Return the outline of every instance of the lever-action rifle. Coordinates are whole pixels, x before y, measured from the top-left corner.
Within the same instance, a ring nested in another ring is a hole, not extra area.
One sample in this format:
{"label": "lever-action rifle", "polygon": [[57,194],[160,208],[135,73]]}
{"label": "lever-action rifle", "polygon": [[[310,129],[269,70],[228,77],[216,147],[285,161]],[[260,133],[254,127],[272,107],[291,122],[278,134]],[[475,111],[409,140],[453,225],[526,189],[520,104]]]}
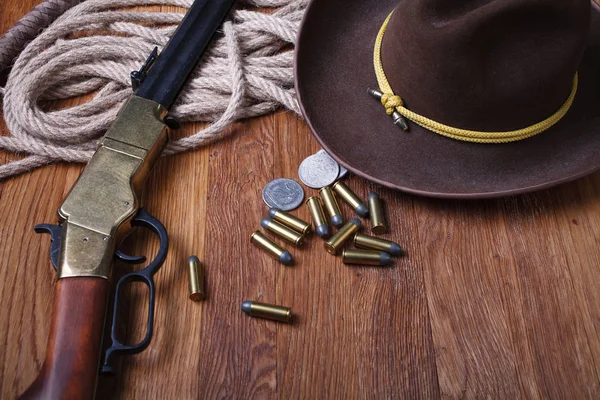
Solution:
{"label": "lever-action rifle", "polygon": [[[166,258],[169,239],[164,226],[140,206],[140,193],[144,183],[168,139],[168,128],[178,128],[178,122],[168,113],[185,82],[202,55],[215,32],[235,0],[196,0],[161,53],[154,50],[139,71],[132,72],[131,76],[134,94],[123,107],[100,143],[99,147],[58,210],[60,225],[36,225],[36,232],[50,233],[52,237],[50,257],[58,275],[55,293],[55,300],[45,362],[38,377],[24,394],[22,398],[65,399],[90,399],[94,397],[97,378],[101,363],[103,372],[112,372],[112,359],[117,354],[141,352],[149,345],[153,332],[154,298],[155,289],[153,277]],[[129,256],[117,250],[117,246],[132,225],[152,229],[160,238],[160,248],[156,257],[144,270],[124,275],[116,285],[111,334],[112,344],[102,357],[101,352],[110,288],[110,269],[115,257],[131,263],[143,262],[146,258]],[[120,343],[115,335],[120,293],[124,285],[133,281],[144,282],[150,290],[146,338],[136,345],[130,346]]]}

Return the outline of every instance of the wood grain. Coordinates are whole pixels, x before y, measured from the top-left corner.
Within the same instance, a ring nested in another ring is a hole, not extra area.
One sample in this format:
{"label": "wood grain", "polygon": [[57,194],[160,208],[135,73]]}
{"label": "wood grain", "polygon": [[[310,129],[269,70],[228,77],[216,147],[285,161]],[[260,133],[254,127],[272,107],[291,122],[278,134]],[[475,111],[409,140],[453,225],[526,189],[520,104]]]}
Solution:
{"label": "wood grain", "polygon": [[111,285],[106,279],[87,277],[64,278],[57,282],[55,300],[45,361],[38,377],[22,396],[21,399],[94,399],[98,374],[92,366],[97,366],[100,361],[99,357],[102,344],[102,334],[105,316],[106,305]]}
{"label": "wood grain", "polygon": [[[379,398],[598,398],[600,391],[600,174],[541,193],[498,200],[473,202],[424,199],[394,192],[354,177],[347,183],[363,198],[373,189],[385,200],[390,234],[384,236],[397,241],[409,252],[390,269],[350,267],[326,253],[321,240],[312,236],[302,249],[288,247],[298,261],[294,267],[283,267],[254,248],[248,239],[267,212],[260,195],[264,183],[276,177],[296,178],[300,160],[320,149],[305,124],[294,115],[284,112],[235,124],[227,138],[198,151],[160,159],[144,191],[143,204],[166,225],[171,241],[167,261],[157,276],[155,334],[151,346],[141,354],[123,358],[117,377],[100,379],[99,398],[145,399],[150,398],[370,399]],[[34,235],[33,224],[56,221],[55,211],[82,168],[75,165],[56,165],[0,183],[0,397],[10,399],[23,392],[40,370],[48,336],[55,281],[48,259],[49,238]],[[292,307],[296,322],[289,325],[247,317],[239,309],[243,300],[258,300]],[[132,287],[122,329],[131,343],[145,331],[144,309],[148,294],[141,288]],[[195,253],[206,266],[208,300],[197,304],[187,299],[186,258]],[[29,0],[19,3],[0,0],[0,30],[4,31],[34,4]],[[142,232],[130,237],[131,251],[150,256],[157,250],[157,241]],[[303,206],[293,214],[309,219],[308,211]],[[190,134],[197,127],[187,126],[178,135]],[[130,268],[117,263],[115,273],[122,273]],[[0,153],[0,163],[15,157]],[[350,208],[342,206],[346,217],[352,215]],[[307,197],[317,192],[306,187]]]}

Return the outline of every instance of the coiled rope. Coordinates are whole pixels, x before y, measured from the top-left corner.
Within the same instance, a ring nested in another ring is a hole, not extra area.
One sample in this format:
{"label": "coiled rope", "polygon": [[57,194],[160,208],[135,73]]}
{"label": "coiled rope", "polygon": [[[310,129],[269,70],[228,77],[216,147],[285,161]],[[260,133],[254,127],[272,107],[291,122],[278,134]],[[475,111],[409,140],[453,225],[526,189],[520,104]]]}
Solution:
{"label": "coiled rope", "polygon": [[13,61],[28,43],[36,37],[40,31],[46,28],[67,10],[80,2],[80,0],[46,0],[36,6],[28,13],[24,16],[0,38],[0,79],[5,78]]}
{"label": "coiled rope", "polygon": [[[67,11],[25,48],[13,66],[5,87],[2,91],[4,118],[12,136],[0,136],[0,149],[26,155],[23,159],[0,166],[0,180],[55,162],[87,162],[92,155],[99,140],[113,121],[120,107],[132,94],[129,72],[138,69],[155,46],[163,48],[193,0],[88,0]],[[239,119],[265,114],[282,107],[299,114],[293,86],[293,46],[307,0],[245,0],[245,7],[235,9],[223,27],[223,35],[215,41],[185,87],[171,113],[182,122],[198,121],[211,123],[205,129],[169,143],[163,154],[173,154],[193,149],[221,138],[230,124]],[[51,102],[92,94],[91,101],[64,109],[48,109]],[[131,11],[132,6],[180,6],[181,12]],[[275,8],[269,14],[263,8]]]}

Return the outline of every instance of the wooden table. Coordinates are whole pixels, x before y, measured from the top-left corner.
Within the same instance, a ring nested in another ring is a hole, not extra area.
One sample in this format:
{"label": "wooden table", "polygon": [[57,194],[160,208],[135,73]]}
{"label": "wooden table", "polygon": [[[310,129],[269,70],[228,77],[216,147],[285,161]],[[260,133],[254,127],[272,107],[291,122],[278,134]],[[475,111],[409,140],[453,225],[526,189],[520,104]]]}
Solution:
{"label": "wooden table", "polygon": [[[305,124],[294,115],[282,112],[237,124],[228,138],[196,152],[160,159],[142,197],[146,208],[166,224],[171,240],[168,259],[159,274],[154,340],[148,350],[138,355],[124,358],[118,376],[99,380],[99,398],[192,398],[364,399],[385,398],[598,398],[600,391],[600,174],[536,194],[489,201],[450,201],[421,198],[393,192],[355,177],[348,182],[363,198],[372,189],[385,199],[391,233],[385,236],[402,244],[409,253],[390,268],[349,267],[326,253],[321,240],[313,236],[303,249],[291,249],[297,260],[295,267],[283,267],[251,246],[249,238],[267,212],[260,195],[263,185],[275,177],[297,178],[298,163],[320,148]],[[56,221],[56,209],[82,169],[76,165],[55,165],[0,183],[0,398],[11,399],[24,390],[34,380],[44,358],[56,276],[48,261],[49,237],[34,235],[33,224]],[[239,311],[241,302],[249,299],[291,306],[296,317],[292,326],[251,318]],[[208,300],[197,304],[187,299],[186,258],[194,253],[207,265]],[[130,311],[123,316],[129,342],[141,338],[145,329],[144,290],[134,286],[129,299]],[[0,2],[0,29],[2,33],[33,5],[32,1],[12,2]],[[146,235],[134,235],[128,248],[151,256],[158,243]],[[295,214],[308,220],[308,210],[303,206]],[[122,272],[131,268],[118,263],[116,270]],[[15,157],[1,154],[0,163]],[[190,126],[179,134],[190,134],[194,128]],[[307,197],[317,192],[307,188]],[[345,216],[353,214],[344,206]]]}

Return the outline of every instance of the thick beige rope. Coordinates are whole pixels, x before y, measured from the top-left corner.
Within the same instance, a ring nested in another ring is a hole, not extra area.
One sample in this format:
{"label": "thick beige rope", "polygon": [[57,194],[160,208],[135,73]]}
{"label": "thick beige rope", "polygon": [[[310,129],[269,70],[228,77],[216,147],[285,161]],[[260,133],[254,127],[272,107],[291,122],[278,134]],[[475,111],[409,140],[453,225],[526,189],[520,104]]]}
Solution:
{"label": "thick beige rope", "polygon": [[[45,165],[60,161],[87,162],[93,153],[98,141],[113,121],[121,105],[132,94],[129,78],[131,70],[137,70],[154,47],[162,49],[193,0],[87,0],[68,11],[26,47],[14,64],[6,86],[0,93],[3,97],[4,118],[12,136],[0,136],[0,149],[27,155],[23,159],[0,166],[0,180]],[[186,86],[172,111],[182,122],[191,121],[212,122],[208,127],[190,136],[171,142],[164,151],[166,155],[193,149],[220,138],[231,123],[238,119],[264,114],[283,107],[299,114],[293,87],[292,48],[307,0],[246,0],[243,7],[237,6],[223,27],[223,34],[212,46]],[[48,109],[48,102],[94,93],[92,101],[65,109]],[[128,11],[131,6],[168,5],[182,7],[182,13]],[[278,7],[271,13],[262,12],[269,7]]]}
{"label": "thick beige rope", "polygon": [[3,79],[12,65],[13,61],[28,43],[36,37],[41,30],[46,28],[55,20],[67,10],[80,2],[80,0],[46,0],[36,6],[27,14],[5,33],[0,38],[0,79]]}

